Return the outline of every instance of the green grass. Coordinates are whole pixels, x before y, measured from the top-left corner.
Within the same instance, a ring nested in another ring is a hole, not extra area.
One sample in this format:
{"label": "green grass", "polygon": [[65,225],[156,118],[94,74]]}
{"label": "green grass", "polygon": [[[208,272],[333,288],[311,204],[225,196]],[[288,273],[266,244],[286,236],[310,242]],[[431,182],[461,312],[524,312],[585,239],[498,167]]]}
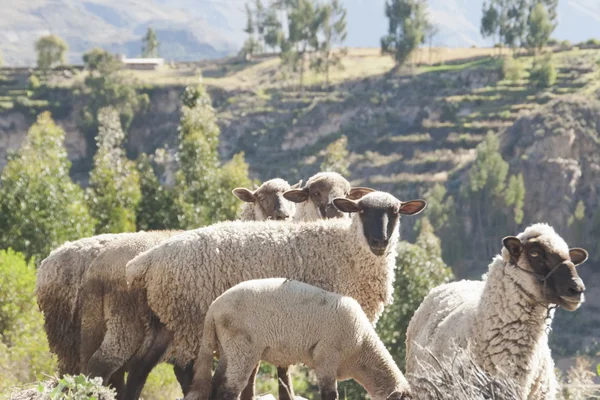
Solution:
{"label": "green grass", "polygon": [[488,69],[496,68],[501,66],[500,59],[496,58],[489,57],[482,59],[464,63],[454,64],[445,64],[434,66],[427,66],[421,67],[421,72],[436,72],[459,71],[476,67]]}

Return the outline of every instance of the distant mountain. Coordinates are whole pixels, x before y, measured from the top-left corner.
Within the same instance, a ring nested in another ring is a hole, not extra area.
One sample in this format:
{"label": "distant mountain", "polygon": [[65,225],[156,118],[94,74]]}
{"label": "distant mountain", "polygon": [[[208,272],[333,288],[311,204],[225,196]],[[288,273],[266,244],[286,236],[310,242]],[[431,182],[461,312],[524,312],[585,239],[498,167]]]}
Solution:
{"label": "distant mountain", "polygon": [[[10,65],[31,65],[36,61],[32,45],[38,37],[49,32],[55,33],[66,39],[70,46],[69,61],[80,62],[82,53],[94,45],[135,56],[141,52],[141,38],[149,25],[156,29],[161,45],[161,55],[170,60],[193,60],[219,57],[236,53],[244,39],[243,29],[245,21],[244,10],[245,0],[131,0],[127,1],[111,0],[0,0],[0,46],[6,63]],[[479,25],[483,0],[429,0],[430,16],[440,30],[434,41],[434,45],[451,47],[486,46],[491,42],[482,39],[479,33]],[[347,45],[351,47],[378,47],[380,38],[387,31],[387,21],[384,15],[385,0],[344,0],[348,13],[348,24],[349,28]],[[600,38],[600,0],[559,0],[559,24],[554,36],[559,39],[579,42],[593,37]]]}

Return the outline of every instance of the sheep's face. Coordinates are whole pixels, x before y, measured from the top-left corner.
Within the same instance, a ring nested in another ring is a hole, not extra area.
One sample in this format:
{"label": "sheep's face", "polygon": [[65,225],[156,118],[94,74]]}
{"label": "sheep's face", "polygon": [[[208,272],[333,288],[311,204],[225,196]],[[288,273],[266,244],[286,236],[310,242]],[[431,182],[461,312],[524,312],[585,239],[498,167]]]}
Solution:
{"label": "sheep's face", "polygon": [[556,304],[569,311],[574,311],[581,305],[584,300],[585,285],[577,273],[576,267],[588,258],[588,254],[586,250],[579,248],[568,249],[567,244],[553,231],[549,233],[543,233],[539,235],[525,238],[509,237],[503,239],[503,243],[509,254],[512,263],[532,273],[529,281],[532,285],[527,285],[534,289],[532,294],[541,302],[545,304]]}
{"label": "sheep's face", "polygon": [[301,181],[291,187],[287,182],[281,179],[272,179],[262,184],[259,188],[254,191],[244,188],[237,188],[232,191],[234,195],[244,202],[253,203],[258,215],[260,215],[265,219],[285,220],[291,218],[295,212],[295,204],[285,199],[282,195],[288,190],[300,187],[303,181]]}
{"label": "sheep's face", "polygon": [[360,198],[366,194],[374,191],[373,189],[357,187],[351,187],[348,181],[340,175],[336,173],[326,172],[328,173],[319,173],[310,178],[304,188],[300,189],[290,190],[284,194],[285,198],[296,203],[302,203],[307,202],[307,205],[314,208],[321,219],[338,218],[344,217],[343,213],[333,206],[333,198],[342,197],[355,200]]}
{"label": "sheep's face", "polygon": [[426,208],[426,202],[423,200],[415,200],[407,202],[402,202],[390,194],[382,192],[376,192],[367,195],[358,201],[342,198],[334,199],[333,203],[340,211],[348,213],[358,213],[363,229],[363,233],[372,253],[378,256],[386,255],[389,251],[388,247],[391,239],[398,228],[400,215],[416,215]]}

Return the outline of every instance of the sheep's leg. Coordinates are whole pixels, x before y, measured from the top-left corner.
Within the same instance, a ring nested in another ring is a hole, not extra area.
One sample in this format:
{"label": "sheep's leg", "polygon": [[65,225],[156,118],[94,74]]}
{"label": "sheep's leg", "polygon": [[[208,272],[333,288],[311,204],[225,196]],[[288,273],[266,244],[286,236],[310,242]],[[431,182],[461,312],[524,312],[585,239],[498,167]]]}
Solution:
{"label": "sheep's leg", "polygon": [[162,326],[153,340],[151,345],[147,352],[139,357],[134,357],[131,361],[131,367],[125,388],[125,395],[124,400],[137,400],[140,396],[141,392],[150,373],[154,367],[158,364],[172,340],[174,334]]}
{"label": "sheep's leg", "polygon": [[315,374],[316,372],[320,392],[322,400],[338,400],[337,381],[337,372],[340,364],[340,360],[337,353],[331,354],[331,347],[326,344],[318,344],[315,348],[314,352]]}
{"label": "sheep's leg", "polygon": [[338,400],[338,395],[336,378],[331,376],[319,376],[318,379],[319,388],[322,400]]}
{"label": "sheep's leg", "polygon": [[79,312],[75,312],[75,317],[81,319],[81,337],[80,346],[81,368],[86,372],[89,361],[94,354],[101,346],[106,333],[106,325],[104,319],[104,296],[103,285],[94,280],[88,284],[84,284],[83,288],[78,291],[77,303],[76,308]]}
{"label": "sheep's leg", "polygon": [[123,396],[125,383],[124,377],[126,370],[124,367],[114,373],[110,378],[108,382],[108,385],[115,389],[117,393],[116,400],[123,400]]}
{"label": "sheep's leg", "polygon": [[180,367],[177,363],[174,364],[174,372],[177,379],[181,387],[184,396],[189,392],[194,376],[194,363],[190,362],[184,367]]}
{"label": "sheep's leg", "polygon": [[289,367],[277,367],[278,380],[279,400],[294,400],[294,394],[291,376],[289,372]]}
{"label": "sheep's leg", "polygon": [[[260,354],[249,351],[243,354],[221,354],[221,360],[213,378],[213,386],[215,394],[214,400],[237,400],[247,385],[250,378],[256,369],[256,366],[260,360]],[[251,349],[250,343],[228,343],[232,349]],[[221,368],[221,363],[225,361],[225,367]]]}
{"label": "sheep's leg", "polygon": [[260,367],[260,361],[256,366],[249,378],[248,382],[242,393],[240,397],[240,400],[253,400],[255,392],[255,379]]}

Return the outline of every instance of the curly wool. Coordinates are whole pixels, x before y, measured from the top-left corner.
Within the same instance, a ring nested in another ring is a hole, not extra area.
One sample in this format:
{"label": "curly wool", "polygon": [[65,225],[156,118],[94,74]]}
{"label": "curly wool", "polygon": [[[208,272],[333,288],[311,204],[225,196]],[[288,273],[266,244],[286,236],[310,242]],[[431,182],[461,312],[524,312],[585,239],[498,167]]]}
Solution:
{"label": "curly wool", "polygon": [[126,234],[108,244],[92,263],[83,276],[79,298],[81,314],[81,366],[83,372],[89,373],[88,364],[93,355],[90,365],[94,366],[96,359],[103,354],[118,354],[123,362],[127,361],[139,347],[146,329],[139,317],[141,310],[147,310],[142,296],[128,291],[125,276],[125,265],[134,257],[182,231],[144,231]]}
{"label": "curly wool", "polygon": [[83,275],[88,267],[106,245],[120,238],[124,234],[104,234],[66,243],[53,251],[43,260],[38,268],[35,293],[39,307],[44,315],[44,326],[51,351],[57,355],[59,374],[77,374],[81,372],[79,366],[80,357],[79,348],[80,325],[78,320],[74,319],[73,313],[75,309],[77,294]]}
{"label": "curly wool", "polygon": [[227,222],[181,234],[138,256],[127,265],[127,281],[132,286],[146,289],[148,303],[151,309],[166,326],[175,333],[172,350],[179,364],[184,365],[195,358],[198,351],[202,325],[209,306],[216,297],[234,285],[247,280],[283,276],[357,299],[371,322],[376,322],[385,304],[391,303],[398,236],[398,228],[390,239],[389,254],[379,257],[372,253],[363,234],[363,227],[359,216],[355,215],[352,219],[338,219],[295,224],[280,222]]}
{"label": "curly wool", "polygon": [[221,362],[227,365],[225,374],[227,386],[241,391],[247,383],[247,374],[260,359],[282,367],[302,363],[319,372],[321,391],[329,389],[321,385],[329,385],[337,379],[355,378],[365,387],[374,400],[386,400],[393,392],[406,393],[410,391],[408,383],[383,344],[357,301],[349,297],[326,291],[304,283],[283,278],[244,281],[226,291],[213,302],[207,313],[199,359],[196,365],[196,382],[201,383],[186,400],[205,397],[194,395],[209,391],[201,382],[210,382],[213,351],[219,350]]}
{"label": "curly wool", "polygon": [[[530,274],[511,265],[509,253],[503,249],[502,256],[496,256],[490,265],[486,281],[461,281],[443,285],[432,290],[415,313],[408,327],[406,343],[407,373],[422,374],[421,365],[432,362],[429,352],[438,357],[449,356],[458,349],[471,345],[478,364],[491,374],[504,373],[518,383],[520,398],[535,399],[555,399],[557,386],[553,362],[548,344],[547,328],[552,320],[552,313],[548,315],[548,308],[534,299],[542,296],[541,287]],[[546,247],[567,256],[569,252],[566,243],[547,224],[535,224],[518,236],[522,241],[534,237],[541,239]],[[525,256],[521,256],[518,265],[525,270],[531,270]]]}

